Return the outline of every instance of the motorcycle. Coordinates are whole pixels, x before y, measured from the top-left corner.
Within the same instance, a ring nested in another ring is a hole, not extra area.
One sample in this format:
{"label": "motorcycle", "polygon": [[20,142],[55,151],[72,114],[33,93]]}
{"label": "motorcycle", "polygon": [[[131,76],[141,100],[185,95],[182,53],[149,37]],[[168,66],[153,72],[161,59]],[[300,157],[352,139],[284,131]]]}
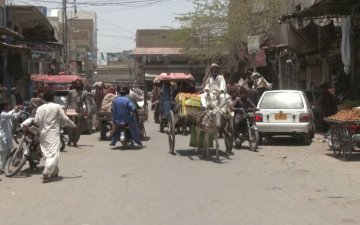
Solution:
{"label": "motorcycle", "polygon": [[120,123],[118,126],[120,136],[119,139],[122,144],[123,147],[126,148],[130,145],[130,146],[134,146],[134,143],[131,138],[130,128],[129,128],[128,124],[124,123]]}
{"label": "motorcycle", "polygon": [[249,141],[250,150],[255,151],[256,151],[259,143],[259,136],[258,129],[255,122],[255,113],[256,109],[248,109],[246,110],[242,108],[238,108],[234,110],[240,110],[244,116],[242,123],[244,120],[246,124],[246,131],[240,132],[239,131],[239,127],[236,127],[234,137],[235,135],[235,146],[236,148],[240,148],[245,141]]}
{"label": "motorcycle", "polygon": [[29,118],[22,123],[21,127],[23,134],[16,149],[13,150],[7,159],[5,166],[5,170],[4,173],[6,177],[11,177],[17,174],[21,169],[25,165],[26,161],[29,161],[29,165],[31,169],[36,170],[37,166],[40,162],[41,158],[43,158],[39,143],[40,137],[40,131],[38,127],[33,124],[33,118]]}
{"label": "motorcycle", "polygon": [[16,144],[19,144],[20,141],[23,135],[24,135],[23,130],[21,127],[21,124],[30,117],[31,113],[31,110],[29,106],[27,105],[25,105],[23,109],[24,110],[20,110],[21,112],[17,120],[17,125],[14,127],[17,127],[14,132],[13,138]]}

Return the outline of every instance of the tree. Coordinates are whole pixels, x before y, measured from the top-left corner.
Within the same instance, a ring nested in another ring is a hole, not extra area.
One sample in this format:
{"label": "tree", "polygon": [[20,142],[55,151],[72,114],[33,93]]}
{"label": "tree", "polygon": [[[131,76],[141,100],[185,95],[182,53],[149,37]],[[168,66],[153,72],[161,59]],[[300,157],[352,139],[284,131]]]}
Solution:
{"label": "tree", "polygon": [[180,29],[175,34],[175,40],[180,42],[184,48],[185,53],[194,59],[207,64],[211,61],[221,61],[224,67],[234,76],[247,69],[248,65],[247,50],[247,37],[250,35],[261,35],[261,45],[269,45],[277,40],[274,39],[277,26],[277,20],[281,11],[281,7],[285,1],[276,0],[192,0],[195,7],[194,11],[181,15],[176,18],[182,25]]}

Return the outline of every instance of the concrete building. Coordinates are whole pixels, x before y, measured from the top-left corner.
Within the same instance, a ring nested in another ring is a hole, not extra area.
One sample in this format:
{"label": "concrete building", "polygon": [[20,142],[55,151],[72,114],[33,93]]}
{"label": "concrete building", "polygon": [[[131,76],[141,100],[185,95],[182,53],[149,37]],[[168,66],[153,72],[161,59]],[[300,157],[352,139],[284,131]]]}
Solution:
{"label": "concrete building", "polygon": [[[87,74],[91,77],[96,68],[97,39],[97,17],[95,12],[67,12],[67,50],[68,54],[67,58],[69,63],[68,68],[70,73]],[[64,43],[64,35],[63,30],[64,26],[62,23],[62,14],[61,10],[51,10],[50,21],[54,24],[58,24],[59,30],[59,37],[62,43]],[[67,70],[64,67],[63,70]]]}
{"label": "concrete building", "polygon": [[146,82],[150,91],[152,86],[152,81],[156,75],[163,73],[180,72],[193,74],[199,82],[203,79],[205,68],[190,62],[190,58],[183,53],[180,45],[172,40],[171,36],[174,30],[168,29],[149,29],[145,30],[137,30],[136,37],[136,47],[134,51],[135,61],[135,69],[138,82]]}
{"label": "concrete building", "polygon": [[110,53],[99,53],[96,74],[93,78],[94,81],[99,81],[107,83],[132,83],[136,82],[135,66],[135,62],[132,51],[122,51],[124,52]]}

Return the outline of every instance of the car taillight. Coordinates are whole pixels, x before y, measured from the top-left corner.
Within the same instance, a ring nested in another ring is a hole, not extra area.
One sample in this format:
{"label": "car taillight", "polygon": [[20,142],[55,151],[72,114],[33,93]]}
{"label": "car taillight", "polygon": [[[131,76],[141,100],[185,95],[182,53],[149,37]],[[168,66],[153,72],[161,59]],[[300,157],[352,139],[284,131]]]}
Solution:
{"label": "car taillight", "polygon": [[310,120],[310,115],[308,114],[300,114],[299,118],[299,122],[309,122]]}
{"label": "car taillight", "polygon": [[263,122],[263,115],[261,114],[255,114],[255,121],[258,122]]}

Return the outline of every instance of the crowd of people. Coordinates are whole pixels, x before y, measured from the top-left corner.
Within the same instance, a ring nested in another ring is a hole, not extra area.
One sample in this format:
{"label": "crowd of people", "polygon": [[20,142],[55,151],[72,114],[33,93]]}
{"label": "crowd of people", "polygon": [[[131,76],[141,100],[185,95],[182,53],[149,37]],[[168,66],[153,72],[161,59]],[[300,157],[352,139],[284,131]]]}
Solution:
{"label": "crowd of people", "polygon": [[[91,117],[94,127],[97,122],[96,115],[97,108],[94,94],[90,86],[84,87],[83,80],[76,80],[71,86],[67,98],[66,105],[64,109],[59,105],[54,103],[54,91],[50,89],[32,98],[29,104],[32,109],[31,115],[34,119],[34,123],[40,128],[40,147],[45,159],[45,167],[43,173],[43,182],[47,183],[54,177],[58,176],[59,170],[58,166],[60,145],[60,126],[66,125],[69,138],[68,144],[77,147],[81,132],[79,128],[81,116],[86,112],[87,116]],[[235,132],[243,132],[245,128],[244,119],[244,110],[250,108],[255,109],[259,99],[259,94],[252,79],[248,80],[245,86],[229,86],[218,65],[213,64],[210,69],[209,76],[204,86],[204,92],[200,95],[202,110],[218,107],[224,113],[233,113]],[[104,88],[104,94],[99,111],[111,112],[113,129],[110,146],[115,146],[120,137],[119,128],[120,124],[125,123],[129,126],[132,141],[142,147],[142,143],[139,134],[137,111],[139,107],[136,102],[144,100],[143,96],[123,85],[118,87],[111,86]],[[6,159],[13,147],[13,135],[16,118],[20,115],[20,111],[23,100],[14,87],[10,89],[0,88],[0,173],[3,173]],[[159,114],[166,117],[169,113],[177,94],[182,92],[195,93],[195,82],[178,82],[175,88],[169,81],[154,84],[152,92],[152,106],[155,122],[159,122]],[[336,112],[328,84],[321,85],[322,90],[320,98],[321,116],[328,116]],[[161,109],[159,106],[161,101]]]}

